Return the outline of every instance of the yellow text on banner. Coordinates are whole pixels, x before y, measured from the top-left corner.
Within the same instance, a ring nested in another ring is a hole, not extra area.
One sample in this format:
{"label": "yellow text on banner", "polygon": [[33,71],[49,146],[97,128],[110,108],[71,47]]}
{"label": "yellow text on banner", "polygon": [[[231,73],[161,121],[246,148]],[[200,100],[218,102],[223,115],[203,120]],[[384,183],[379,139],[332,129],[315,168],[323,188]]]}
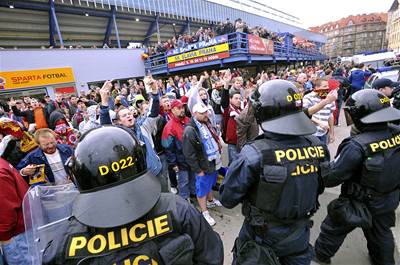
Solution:
{"label": "yellow text on banner", "polygon": [[195,58],[214,54],[229,51],[229,47],[228,43],[225,43],[221,44],[204,48],[180,54],[168,57],[168,63],[173,63],[175,62],[187,60]]}
{"label": "yellow text on banner", "polygon": [[54,68],[48,69],[28,70],[16,71],[4,72],[0,72],[0,78],[4,81],[2,87],[6,90],[22,88],[41,86],[56,84],[67,83],[71,83],[75,82],[75,80],[72,68],[68,67],[62,68]]}

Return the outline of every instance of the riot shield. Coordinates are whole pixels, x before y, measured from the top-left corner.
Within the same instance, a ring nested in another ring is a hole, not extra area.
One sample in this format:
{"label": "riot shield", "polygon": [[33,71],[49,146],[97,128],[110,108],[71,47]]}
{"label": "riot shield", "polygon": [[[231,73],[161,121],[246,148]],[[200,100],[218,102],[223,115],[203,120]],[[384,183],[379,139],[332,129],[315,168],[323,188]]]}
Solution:
{"label": "riot shield", "polygon": [[72,214],[72,204],[74,200],[79,193],[73,182],[68,184],[53,186],[35,186],[30,188],[26,194],[23,201],[23,210],[29,256],[31,257],[33,265],[40,265],[44,261],[43,254],[48,246],[55,243],[66,231],[69,223],[68,220]]}

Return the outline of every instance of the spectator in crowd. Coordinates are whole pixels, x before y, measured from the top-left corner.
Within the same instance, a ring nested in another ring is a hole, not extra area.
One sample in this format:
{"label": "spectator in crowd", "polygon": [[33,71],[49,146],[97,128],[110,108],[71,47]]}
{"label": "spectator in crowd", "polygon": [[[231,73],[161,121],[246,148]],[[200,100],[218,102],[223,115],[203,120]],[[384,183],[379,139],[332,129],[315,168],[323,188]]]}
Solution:
{"label": "spectator in crowd", "polygon": [[339,126],[339,119],[343,101],[345,100],[345,95],[347,94],[347,90],[350,88],[350,84],[349,80],[345,77],[344,76],[343,69],[339,68],[336,68],[332,74],[332,78],[336,80],[340,83],[339,88],[337,91],[338,95],[338,97],[336,101],[336,106],[337,112],[335,112],[335,122],[334,124]]}
{"label": "spectator in crowd", "polygon": [[73,128],[75,129],[79,129],[79,127],[80,123],[84,121],[84,115],[87,111],[87,107],[85,102],[81,99],[79,99],[78,98],[76,111],[71,120]]}
{"label": "spectator in crowd", "polygon": [[211,123],[212,126],[215,130],[216,126],[216,120],[214,111],[212,105],[210,104],[209,95],[205,88],[201,87],[209,77],[207,73],[206,71],[200,78],[199,82],[193,87],[192,88],[188,94],[188,108],[191,113],[192,109],[195,104],[199,103],[203,103],[208,109],[208,119]]}
{"label": "spectator in crowd", "polygon": [[122,87],[119,96],[117,97],[122,105],[127,108],[128,106],[129,108],[129,104],[127,99],[128,93],[127,88]]}
{"label": "spectator in crowd", "polygon": [[2,203],[0,210],[0,249],[3,253],[0,253],[0,260],[4,254],[5,261],[9,265],[13,265],[30,264],[31,260],[28,254],[28,249],[25,232],[24,221],[22,210],[22,201],[28,189],[28,185],[27,184],[18,172],[9,162],[2,158],[0,158],[0,199]]}
{"label": "spectator in crowd", "polygon": [[81,135],[90,130],[94,128],[96,128],[100,126],[100,122],[98,118],[99,108],[99,106],[95,105],[88,107],[84,114],[84,121],[82,121],[79,125],[79,131]]}
{"label": "spectator in crowd", "polygon": [[223,87],[222,83],[219,79],[214,83],[211,95],[211,99],[210,101],[214,111],[215,115],[215,119],[217,131],[220,133],[222,129],[223,121],[223,114],[221,106],[221,90]]}
{"label": "spectator in crowd", "polygon": [[[317,131],[314,135],[318,137],[322,142],[326,144],[331,143],[335,140],[334,135],[334,127],[333,114],[336,108],[335,103],[334,102],[327,104],[320,110],[312,115],[312,120],[317,126]],[[329,91],[328,79],[324,78],[320,78],[315,81],[315,86],[314,91],[304,96],[303,101],[303,108],[309,108],[319,103],[326,98]]]}
{"label": "spectator in crowd", "polygon": [[55,100],[51,102],[50,102],[48,111],[51,113],[55,110],[58,109],[67,109],[71,114],[71,110],[70,105],[67,101],[63,99],[63,95],[59,93],[58,93],[56,94],[55,95]]}
{"label": "spectator in crowd", "polygon": [[66,162],[71,156],[73,152],[72,148],[68,145],[62,144],[57,144],[56,135],[52,130],[45,128],[44,129],[40,129],[35,132],[35,141],[40,146],[31,152],[15,167],[20,170],[20,174],[25,177],[30,185],[45,184],[59,185],[70,182],[70,180],[66,166]]}
{"label": "spectator in crowd", "polygon": [[169,97],[166,95],[162,95],[160,103],[161,103],[160,110],[160,116],[162,117],[161,126],[158,130],[161,135],[159,135],[160,144],[164,151],[162,156],[160,156],[160,158],[163,163],[163,165],[168,165],[168,174],[170,182],[171,190],[175,195],[178,191],[177,189],[178,185],[176,177],[176,173],[174,169],[173,171],[173,166],[169,166],[167,159],[167,155],[165,151],[164,147],[162,147],[161,140],[162,133],[166,124],[171,118],[172,113],[171,112],[171,105]]}
{"label": "spectator in crowd", "polygon": [[[233,161],[237,159],[238,154],[237,149],[237,130],[236,119],[242,111],[241,104],[242,106],[241,97],[241,91],[234,88],[230,90],[228,89],[231,78],[230,73],[226,73],[223,80],[224,84],[224,88],[221,93],[221,105],[224,110],[223,115],[224,123],[222,137],[224,141],[228,144],[228,150],[229,164]],[[237,81],[235,79],[235,84]]]}
{"label": "spectator in crowd", "polygon": [[69,103],[71,112],[70,113],[71,117],[76,113],[78,106],[78,97],[74,95],[73,94],[70,98]]}
{"label": "spectator in crowd", "polygon": [[69,122],[67,118],[66,117],[66,113],[62,112],[64,111],[68,112],[68,110],[66,109],[56,109],[50,114],[49,123],[49,128],[53,130],[56,133],[57,137],[57,141],[60,143],[67,144],[71,146],[75,145],[77,141],[77,136]]}
{"label": "spectator in crowd", "polygon": [[309,81],[307,76],[308,75],[304,73],[300,73],[298,76],[296,81],[301,84],[301,85],[303,89],[301,90],[306,91],[311,91],[312,87],[312,83],[311,82],[307,82]]}
{"label": "spectator in crowd", "polygon": [[46,111],[41,105],[36,98],[31,98],[30,101],[31,108],[24,111],[20,111],[16,106],[16,101],[13,100],[13,99],[9,101],[9,105],[11,106],[13,113],[17,116],[22,116],[27,118],[29,125],[28,130],[31,134],[32,133],[37,129],[46,128],[48,128],[48,125],[49,117]]}
{"label": "spectator in crowd", "polygon": [[111,91],[111,95],[114,99],[115,98],[120,94],[120,86],[118,82],[115,82],[113,85],[113,89]]}
{"label": "spectator in crowd", "polygon": [[349,80],[351,83],[351,94],[352,94],[362,89],[363,89],[365,83],[367,78],[371,75],[371,72],[368,70],[364,70],[364,64],[361,63],[361,64],[356,65],[355,68],[352,69],[350,74],[349,76]]}
{"label": "spectator in crowd", "polygon": [[216,224],[215,220],[210,215],[207,209],[217,206],[222,206],[220,202],[213,197],[212,188],[216,182],[218,174],[217,170],[221,167],[221,158],[220,154],[221,150],[221,146],[219,142],[219,138],[216,132],[212,127],[208,117],[209,108],[200,102],[195,104],[192,110],[193,116],[190,123],[185,128],[183,135],[183,151],[186,161],[190,167],[190,170],[196,175],[196,192],[197,198],[202,214],[209,224],[212,226]]}
{"label": "spectator in crowd", "polygon": [[[148,138],[141,133],[140,127],[135,125],[135,119],[131,110],[127,108],[122,107],[119,111],[116,111],[116,118],[115,124],[122,127],[126,128],[134,134],[145,144],[146,150],[146,159],[147,167],[149,171],[159,178],[162,183],[162,191],[167,189],[163,181],[162,170],[162,165]],[[111,81],[106,81],[100,91],[101,98],[100,113],[100,125],[111,125],[112,121],[110,117],[109,107],[109,103],[110,91],[112,87]]]}
{"label": "spectator in crowd", "polygon": [[190,200],[190,195],[194,185],[193,184],[194,180],[192,174],[189,170],[189,167],[183,153],[183,144],[182,140],[185,126],[190,122],[189,118],[185,116],[184,107],[183,103],[177,99],[171,103],[171,112],[170,119],[165,126],[163,131],[162,138],[162,144],[165,149],[166,154],[168,163],[171,168],[177,173],[178,181],[179,195],[186,200]]}

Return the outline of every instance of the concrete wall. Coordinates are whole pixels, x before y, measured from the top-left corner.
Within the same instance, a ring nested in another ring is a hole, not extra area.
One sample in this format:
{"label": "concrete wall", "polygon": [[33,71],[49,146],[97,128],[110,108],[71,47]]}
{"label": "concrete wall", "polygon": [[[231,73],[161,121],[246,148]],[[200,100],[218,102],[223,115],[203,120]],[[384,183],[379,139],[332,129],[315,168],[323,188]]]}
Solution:
{"label": "concrete wall", "polygon": [[27,70],[52,68],[63,67],[72,67],[75,77],[77,90],[88,89],[87,84],[89,82],[99,81],[111,79],[122,79],[134,77],[143,77],[145,74],[144,64],[141,58],[142,50],[138,49],[92,49],[62,50],[0,50],[0,72],[6,71]]}

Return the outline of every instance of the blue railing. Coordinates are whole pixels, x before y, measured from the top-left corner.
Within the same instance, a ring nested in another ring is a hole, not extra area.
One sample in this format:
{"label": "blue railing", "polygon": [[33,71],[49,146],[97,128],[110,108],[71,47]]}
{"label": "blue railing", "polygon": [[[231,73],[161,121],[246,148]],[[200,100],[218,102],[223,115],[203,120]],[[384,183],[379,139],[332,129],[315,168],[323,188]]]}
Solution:
{"label": "blue railing", "polygon": [[[282,61],[305,60],[324,60],[326,57],[318,51],[314,49],[304,49],[293,46],[287,46],[282,43],[274,42],[274,53],[271,55],[258,55],[249,53],[248,34],[236,32],[227,35],[228,39],[230,58],[243,55],[252,56],[265,57],[265,61]],[[145,64],[146,72],[159,73],[168,72],[168,68],[167,53],[162,53],[153,55],[146,59]]]}

